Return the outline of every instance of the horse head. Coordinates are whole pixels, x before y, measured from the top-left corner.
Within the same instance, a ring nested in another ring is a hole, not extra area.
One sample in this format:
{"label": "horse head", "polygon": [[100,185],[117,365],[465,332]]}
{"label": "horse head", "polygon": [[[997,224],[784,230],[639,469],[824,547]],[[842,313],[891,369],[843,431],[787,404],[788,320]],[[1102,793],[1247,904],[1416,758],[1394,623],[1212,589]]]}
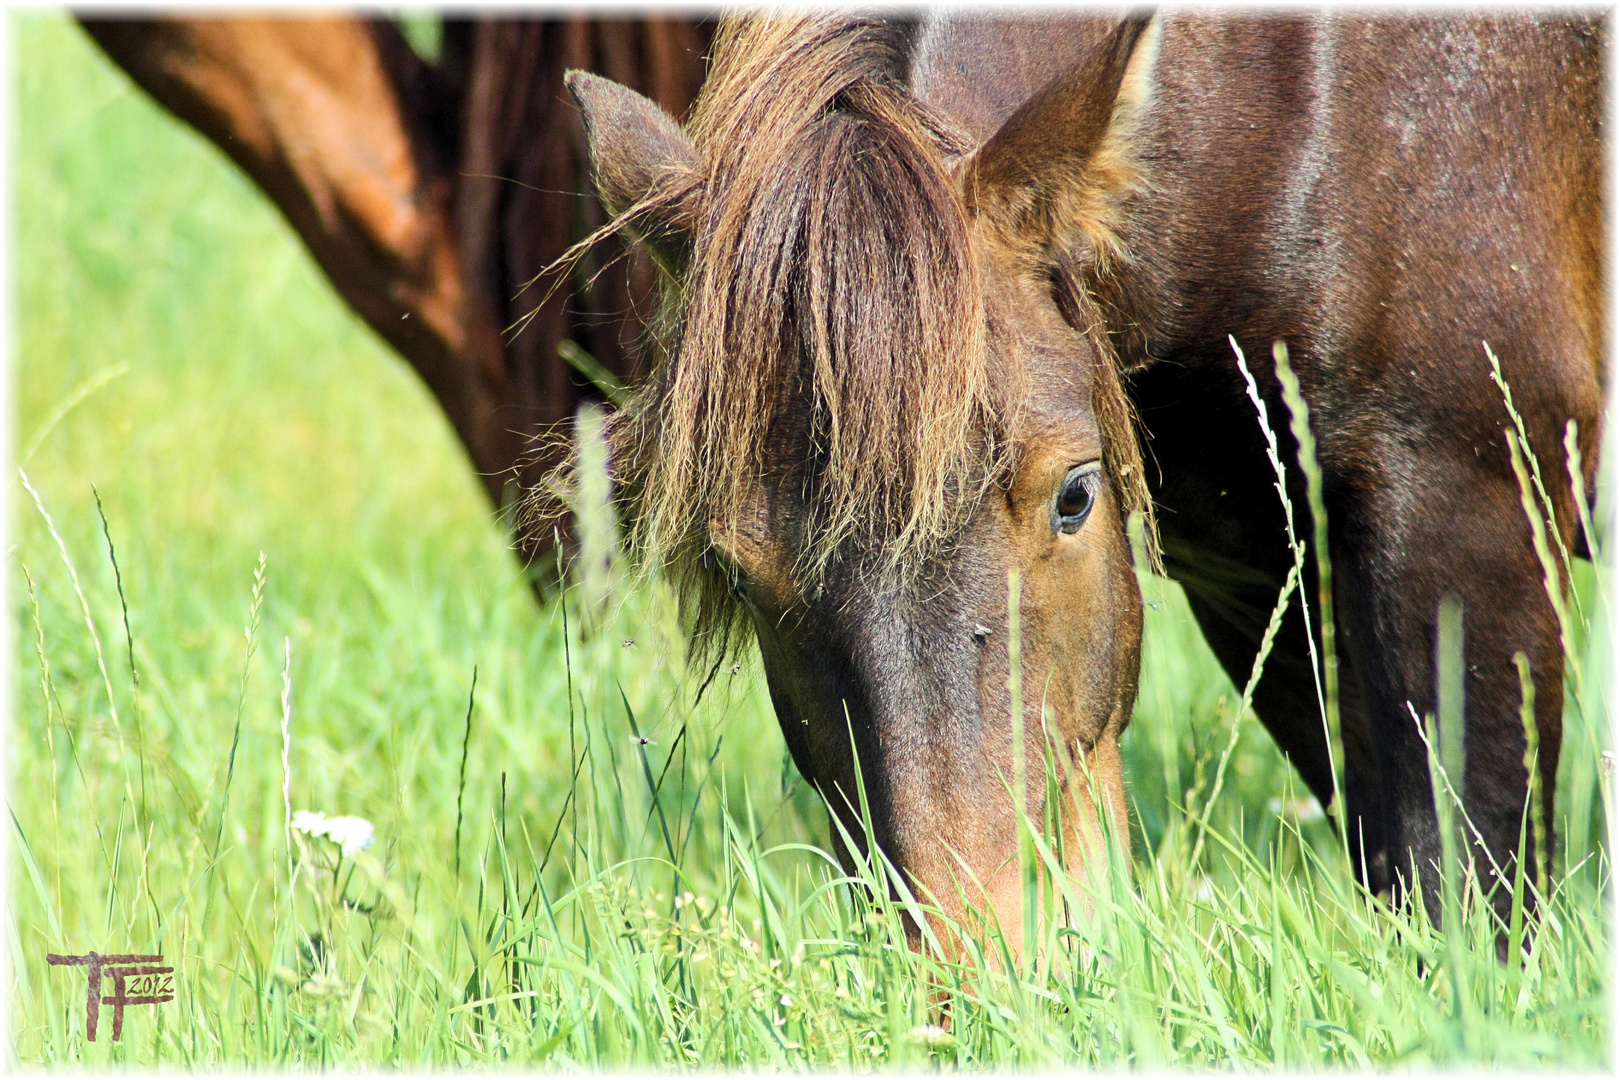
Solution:
{"label": "horse head", "polygon": [[[709,80],[685,129],[650,101],[616,83],[575,71],[567,82],[582,110],[602,201],[650,250],[671,279],[661,364],[611,428],[615,478],[633,546],[672,578],[687,607],[697,650],[718,653],[757,637],[773,703],[795,763],[859,843],[863,795],[878,846],[921,894],[952,914],[988,904],[1015,945],[1020,939],[1017,809],[1061,825],[1071,869],[1096,859],[1105,816],[1122,832],[1126,814],[1118,748],[1136,695],[1142,615],[1126,521],[1150,509],[1129,407],[1083,273],[1126,256],[1112,237],[1111,215],[1133,178],[1128,142],[1154,40],[1154,24],[1126,23],[1094,57],[1038,94],[977,148],[907,90],[904,33],[880,20],[818,15],[734,20],[722,28]],[[1046,762],[1055,763],[1060,805],[1048,805]]]}

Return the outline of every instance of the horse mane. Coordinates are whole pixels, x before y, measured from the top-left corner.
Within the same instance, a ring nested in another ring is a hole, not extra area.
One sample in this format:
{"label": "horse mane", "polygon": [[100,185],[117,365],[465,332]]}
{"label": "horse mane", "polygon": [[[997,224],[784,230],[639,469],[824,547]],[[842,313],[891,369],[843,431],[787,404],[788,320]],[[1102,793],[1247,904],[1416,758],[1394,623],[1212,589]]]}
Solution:
{"label": "horse mane", "polygon": [[[1003,466],[1002,434],[1016,390],[991,376],[979,267],[970,243],[969,216],[947,165],[972,146],[909,93],[904,32],[880,19],[832,13],[727,17],[718,33],[710,72],[687,128],[705,168],[702,178],[677,178],[623,213],[615,226],[680,208],[693,224],[683,280],[673,285],[655,339],[663,360],[608,429],[612,467],[628,538],[643,567],[662,567],[680,595],[698,652],[720,655],[741,642],[742,621],[727,572],[709,552],[712,531],[745,532],[759,512],[760,479],[773,469],[789,468],[812,515],[793,540],[795,586],[811,590],[850,540],[879,555],[883,573],[904,577],[946,543]],[[1128,408],[1117,378],[1100,380],[1099,420],[1125,438],[1130,463],[1139,461]],[[773,437],[792,439],[793,451],[774,455],[768,451]]]}
{"label": "horse mane", "polygon": [[799,481],[816,516],[799,539],[794,573],[801,584],[811,583],[855,536],[880,548],[886,568],[900,570],[942,542],[989,477],[991,408],[978,269],[969,247],[967,218],[943,159],[967,148],[904,87],[904,42],[899,31],[874,18],[774,14],[726,21],[719,32],[710,76],[695,105],[689,131],[707,169],[685,278],[663,335],[665,360],[612,428],[613,459],[633,546],[698,600],[698,639],[724,622],[703,598],[720,586],[706,553],[710,526],[737,530],[755,511],[759,479],[771,466],[766,446],[780,420],[799,424],[810,449]]}

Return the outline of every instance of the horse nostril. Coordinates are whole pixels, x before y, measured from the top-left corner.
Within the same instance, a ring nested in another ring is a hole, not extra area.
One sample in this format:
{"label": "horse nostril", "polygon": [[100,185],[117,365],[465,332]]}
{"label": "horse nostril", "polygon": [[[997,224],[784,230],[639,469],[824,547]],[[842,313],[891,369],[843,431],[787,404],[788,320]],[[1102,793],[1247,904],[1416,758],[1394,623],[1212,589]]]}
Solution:
{"label": "horse nostril", "polygon": [[982,643],[987,640],[991,632],[989,628],[980,623],[976,623],[971,633],[975,639]]}

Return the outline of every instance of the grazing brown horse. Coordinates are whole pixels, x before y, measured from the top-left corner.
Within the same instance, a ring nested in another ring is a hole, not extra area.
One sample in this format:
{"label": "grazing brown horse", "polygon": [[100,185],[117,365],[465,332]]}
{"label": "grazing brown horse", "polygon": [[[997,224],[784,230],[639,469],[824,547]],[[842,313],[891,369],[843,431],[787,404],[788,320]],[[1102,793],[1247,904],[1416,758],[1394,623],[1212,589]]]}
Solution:
{"label": "grazing brown horse", "polygon": [[[1124,820],[1118,745],[1136,690],[1142,617],[1124,516],[1156,506],[1164,556],[1225,668],[1242,682],[1291,559],[1263,442],[1226,335],[1260,358],[1285,339],[1313,413],[1325,483],[1341,670],[1349,827],[1368,885],[1382,890],[1439,857],[1426,753],[1407,708],[1433,709],[1435,609],[1446,595],[1462,599],[1467,643],[1465,805],[1499,866],[1512,866],[1526,794],[1516,651],[1532,659],[1548,808],[1558,758],[1564,661],[1502,432],[1507,418],[1480,343],[1500,355],[1535,450],[1555,475],[1565,421],[1576,419],[1590,485],[1602,406],[1601,19],[1577,16],[1228,18],[1185,13],[1122,19],[941,17],[902,21],[832,15],[743,18],[722,26],[706,87],[685,130],[641,96],[594,75],[572,74],[604,200],[675,281],[665,359],[613,430],[618,478],[636,542],[681,583],[701,645],[722,646],[752,628],[793,759],[853,830],[857,754],[879,844],[905,873],[951,908],[961,882],[1017,927],[1008,569],[1018,571],[1024,731],[1043,732],[1068,770],[1062,814],[1075,836],[1096,837],[1095,804]],[[1257,713],[1324,804],[1334,790],[1302,618],[1295,610],[1258,689]],[[1575,544],[1572,491],[1550,483],[1560,537]],[[1268,359],[1258,374],[1273,417],[1285,416]],[[1032,768],[1024,803],[1040,819],[1045,788]],[[1139,454],[1132,405],[1151,453]]]}

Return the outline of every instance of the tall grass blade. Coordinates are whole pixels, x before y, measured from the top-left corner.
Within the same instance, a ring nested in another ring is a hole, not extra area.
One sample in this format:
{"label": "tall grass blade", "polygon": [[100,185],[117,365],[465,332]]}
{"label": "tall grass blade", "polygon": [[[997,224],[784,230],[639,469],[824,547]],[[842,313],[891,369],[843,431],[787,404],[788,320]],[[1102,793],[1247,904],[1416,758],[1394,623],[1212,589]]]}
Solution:
{"label": "tall grass blade", "polygon": [[[1481,341],[1482,346],[1491,368],[1492,379],[1501,393],[1504,405],[1513,424],[1509,439],[1529,465],[1530,478],[1540,502],[1537,517],[1544,509],[1546,522],[1553,523],[1552,538],[1558,549],[1564,573],[1572,572],[1571,556],[1562,536],[1556,527],[1557,516],[1554,505],[1543,483],[1538,458],[1530,442],[1523,419],[1513,399],[1511,389],[1503,374],[1500,362],[1487,342]],[[1535,501],[1527,494],[1533,506]]]}
{"label": "tall grass blade", "polygon": [[1273,345],[1273,355],[1284,400],[1290,410],[1290,429],[1296,440],[1300,468],[1306,479],[1307,500],[1313,523],[1313,545],[1318,581],[1318,610],[1320,617],[1322,698],[1326,738],[1334,787],[1333,798],[1334,816],[1345,852],[1349,854],[1348,822],[1350,811],[1343,801],[1345,761],[1340,727],[1335,617],[1334,612],[1332,565],[1323,476],[1316,454],[1316,440],[1310,426],[1310,412],[1298,380],[1289,363],[1286,343],[1279,341]]}
{"label": "tall grass blade", "polygon": [[454,877],[459,883],[461,862],[461,838],[463,818],[463,800],[465,791],[466,771],[470,742],[471,723],[474,711],[478,669],[475,663],[470,684],[464,720],[464,728],[459,766],[456,805],[456,822],[454,832]]}
{"label": "tall grass blade", "polygon": [[1516,652],[1513,658],[1518,672],[1521,689],[1521,720],[1526,742],[1523,762],[1527,778],[1527,805],[1533,841],[1534,879],[1537,899],[1544,900],[1548,895],[1548,865],[1551,857],[1547,847],[1548,833],[1543,800],[1541,774],[1539,763],[1539,727],[1536,721],[1535,704],[1535,685],[1528,657],[1523,652]]}
{"label": "tall grass blade", "polygon": [[247,698],[247,690],[262,612],[267,563],[267,556],[261,551],[255,568],[249,624],[245,629],[245,652],[238,687],[237,702],[231,742],[215,834],[208,862],[209,884],[202,925],[207,929],[216,893],[213,884],[229,810],[230,796],[235,776],[236,761]]}

